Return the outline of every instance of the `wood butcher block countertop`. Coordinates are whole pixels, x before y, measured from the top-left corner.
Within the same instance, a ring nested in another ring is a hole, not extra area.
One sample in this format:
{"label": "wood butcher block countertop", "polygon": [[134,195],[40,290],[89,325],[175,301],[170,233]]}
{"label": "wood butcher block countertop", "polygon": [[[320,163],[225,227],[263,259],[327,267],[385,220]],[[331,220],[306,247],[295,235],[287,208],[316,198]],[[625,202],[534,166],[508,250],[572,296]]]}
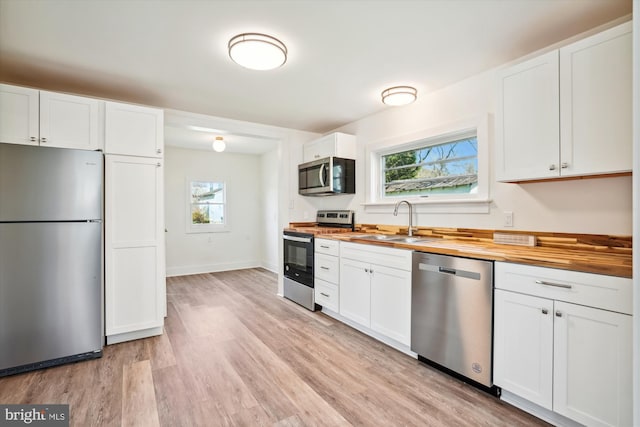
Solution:
{"label": "wood butcher block countertop", "polygon": [[[429,239],[418,243],[410,243],[367,240],[360,238],[365,235],[376,234],[407,235],[407,227],[395,226],[371,225],[357,225],[355,232],[321,233],[323,238],[401,248],[433,253],[466,257],[479,259],[509,262],[576,271],[609,275],[628,278],[632,278],[632,249],[630,236],[618,236],[512,231],[499,230],[498,233],[535,235],[538,244],[532,247],[493,243],[493,230],[485,230],[418,227],[413,236]],[[313,232],[313,225],[308,223],[290,223],[289,231]]]}

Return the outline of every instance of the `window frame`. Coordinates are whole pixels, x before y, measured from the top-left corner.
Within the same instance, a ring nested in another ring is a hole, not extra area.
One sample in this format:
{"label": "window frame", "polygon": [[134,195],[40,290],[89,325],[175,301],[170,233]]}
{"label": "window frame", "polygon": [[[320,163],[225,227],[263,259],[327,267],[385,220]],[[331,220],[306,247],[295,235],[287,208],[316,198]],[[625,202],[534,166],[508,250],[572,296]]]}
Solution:
{"label": "window frame", "polygon": [[[421,131],[372,143],[367,148],[367,185],[368,189],[364,206],[367,211],[384,213],[388,213],[388,206],[392,205],[401,200],[406,200],[417,206],[418,211],[433,213],[488,213],[490,204],[489,195],[489,114],[481,117],[470,119],[453,123],[436,128],[425,129]],[[397,153],[430,145],[437,145],[470,137],[476,135],[478,151],[477,157],[478,165],[478,181],[476,193],[430,194],[426,197],[420,196],[383,196],[384,173],[382,166],[382,156]]]}
{"label": "window frame", "polygon": [[[190,234],[197,233],[206,233],[225,232],[229,231],[229,225],[228,204],[227,195],[229,188],[227,182],[221,179],[211,178],[202,178],[186,177],[186,190],[185,195],[186,203],[186,233]],[[223,188],[223,199],[221,203],[223,210],[223,224],[192,224],[192,206],[195,204],[191,202],[191,188],[193,182],[204,182],[222,184]]]}

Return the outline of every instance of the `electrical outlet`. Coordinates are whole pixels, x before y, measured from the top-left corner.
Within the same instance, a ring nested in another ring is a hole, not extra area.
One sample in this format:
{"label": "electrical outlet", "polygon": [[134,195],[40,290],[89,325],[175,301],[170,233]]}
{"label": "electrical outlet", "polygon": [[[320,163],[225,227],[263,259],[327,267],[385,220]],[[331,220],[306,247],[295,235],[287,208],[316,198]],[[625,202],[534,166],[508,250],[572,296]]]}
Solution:
{"label": "electrical outlet", "polygon": [[511,211],[505,211],[503,212],[504,218],[504,224],[503,222],[504,227],[513,227],[513,212]]}

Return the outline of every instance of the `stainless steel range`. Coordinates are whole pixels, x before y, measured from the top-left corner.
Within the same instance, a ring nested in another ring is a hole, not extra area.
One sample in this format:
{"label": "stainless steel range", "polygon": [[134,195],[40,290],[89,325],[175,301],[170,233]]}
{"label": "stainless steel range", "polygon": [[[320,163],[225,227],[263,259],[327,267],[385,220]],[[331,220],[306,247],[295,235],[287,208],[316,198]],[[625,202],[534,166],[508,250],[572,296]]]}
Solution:
{"label": "stainless steel range", "polygon": [[352,231],[354,226],[354,212],[347,210],[322,210],[317,212],[316,223],[297,229],[285,229],[283,233],[284,263],[284,275],[283,284],[285,297],[299,304],[312,311],[316,309],[314,293],[314,235],[319,234],[327,234],[333,232]]}

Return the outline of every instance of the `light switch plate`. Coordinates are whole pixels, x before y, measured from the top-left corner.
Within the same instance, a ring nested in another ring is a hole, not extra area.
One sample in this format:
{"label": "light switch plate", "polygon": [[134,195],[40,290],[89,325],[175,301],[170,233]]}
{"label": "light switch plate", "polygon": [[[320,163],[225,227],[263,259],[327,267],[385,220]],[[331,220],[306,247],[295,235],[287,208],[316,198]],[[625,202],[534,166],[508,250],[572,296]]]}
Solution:
{"label": "light switch plate", "polygon": [[513,212],[511,211],[505,211],[503,212],[504,218],[504,227],[513,227]]}

